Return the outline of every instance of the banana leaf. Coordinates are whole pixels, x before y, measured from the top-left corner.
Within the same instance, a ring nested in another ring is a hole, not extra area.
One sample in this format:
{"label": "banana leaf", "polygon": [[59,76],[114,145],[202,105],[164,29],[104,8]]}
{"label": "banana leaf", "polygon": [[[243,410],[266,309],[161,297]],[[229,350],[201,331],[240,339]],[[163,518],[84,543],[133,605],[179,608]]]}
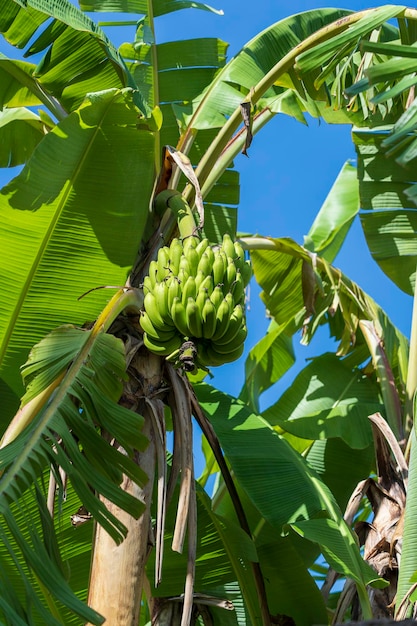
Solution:
{"label": "banana leaf", "polygon": [[[87,93],[109,88],[121,88],[127,86],[129,77],[124,64],[118,52],[102,30],[95,23],[68,0],[28,0],[24,7],[13,0],[5,11],[0,12],[0,30],[8,42],[23,49],[30,41],[30,46],[25,54],[29,55],[48,49],[46,53],[33,72],[38,82],[50,95],[60,99],[60,106],[53,111],[62,119],[62,105],[65,109],[73,110],[79,106]],[[135,91],[135,101],[143,113],[149,113],[139,94]],[[39,30],[50,17],[54,18],[39,35]]]}
{"label": "banana leaf", "polygon": [[[53,328],[68,321],[81,325],[95,319],[109,296],[106,289],[97,290],[80,300],[81,296],[92,288],[104,285],[123,285],[138,249],[148,216],[148,205],[153,183],[152,163],[154,142],[153,133],[136,127],[138,111],[133,104],[130,92],[113,90],[89,97],[80,109],[63,120],[38,145],[29,162],[18,176],[2,189],[0,196],[0,210],[2,222],[1,248],[10,252],[1,259],[0,280],[9,297],[3,303],[0,314],[0,369],[4,383],[18,398],[23,394],[19,367],[26,360],[30,347]],[[5,405],[4,412],[12,417]]]}
{"label": "banana leaf", "polygon": [[351,532],[344,522],[339,508],[332,494],[308,465],[263,419],[250,411],[243,403],[205,384],[198,384],[195,390],[203,409],[215,429],[217,436],[239,484],[266,521],[280,534],[287,523],[302,536],[319,544],[330,564],[340,572],[354,579],[363,594],[366,584],[381,585],[385,584],[363,560]]}
{"label": "banana leaf", "polygon": [[[147,0],[80,0],[80,6],[83,11],[90,11],[121,12],[129,13],[148,14],[149,10],[149,4]],[[191,0],[153,0],[152,5],[153,14],[155,17],[179,10],[189,8],[194,8],[208,11],[222,15],[224,13],[220,10],[217,10],[204,3],[198,2]]]}
{"label": "banana leaf", "polygon": [[412,294],[414,290],[417,255],[417,210],[414,202],[410,196],[411,183],[415,182],[412,171],[403,167],[392,158],[387,159],[384,140],[391,140],[390,127],[373,130],[353,130],[353,138],[358,156],[358,170],[361,210],[360,219],[371,254],[382,270],[397,286],[407,293]]}
{"label": "banana leaf", "polygon": [[277,426],[301,438],[313,440],[319,439],[323,440],[338,437],[353,449],[369,447],[373,442],[371,426],[367,416],[384,409],[376,383],[363,374],[359,368],[350,369],[335,355],[328,353],[312,360],[297,376],[294,381],[277,402],[263,412],[263,416],[272,426]]}
{"label": "banana leaf", "polygon": [[27,108],[20,107],[12,109],[6,109],[0,112],[0,167],[12,167],[25,163],[35,148],[44,136],[44,125],[40,117]]}

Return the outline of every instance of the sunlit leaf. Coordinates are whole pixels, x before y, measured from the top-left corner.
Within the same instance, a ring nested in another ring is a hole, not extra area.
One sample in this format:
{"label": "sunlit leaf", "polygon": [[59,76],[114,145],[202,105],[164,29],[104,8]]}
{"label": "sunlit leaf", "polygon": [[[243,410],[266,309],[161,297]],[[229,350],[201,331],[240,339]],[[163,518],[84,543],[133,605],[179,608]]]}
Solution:
{"label": "sunlit leaf", "polygon": [[31,155],[33,151],[45,134],[44,126],[40,118],[34,113],[28,109],[20,107],[11,109],[4,109],[0,113],[0,167],[12,167],[25,163]]}
{"label": "sunlit leaf", "polygon": [[287,328],[277,326],[275,322],[272,322],[267,333],[250,351],[245,364],[245,381],[240,396],[241,400],[248,403],[255,410],[259,410],[259,396],[272,385],[291,367],[295,360],[291,338],[287,332]]}
{"label": "sunlit leaf", "polygon": [[[148,14],[149,9],[147,0],[81,0],[80,4],[82,11],[91,11],[120,12],[129,13]],[[153,16],[163,15],[175,11],[188,8],[194,8],[204,10],[222,15],[223,11],[213,8],[207,4],[190,0],[152,0]]]}
{"label": "sunlit leaf", "polygon": [[[53,328],[68,321],[80,325],[95,318],[109,296],[108,290],[97,290],[80,300],[77,299],[94,286],[124,284],[127,273],[133,263],[147,221],[149,200],[153,183],[152,161],[154,138],[150,132],[136,129],[137,111],[128,92],[109,91],[90,97],[79,110],[69,116],[44,137],[35,150],[29,163],[17,177],[1,190],[0,205],[2,223],[1,246],[9,252],[2,256],[0,274],[3,287],[10,295],[3,301],[0,313],[1,342],[0,359],[4,381],[17,395],[21,395],[20,366],[26,359],[30,347]],[[120,188],[125,190],[121,197]]]}
{"label": "sunlit leaf", "polygon": [[343,243],[353,221],[359,210],[359,200],[356,168],[348,162],[343,167],[319,212],[316,217],[308,234],[305,238],[304,244],[307,249],[318,254],[331,263],[334,259]]}
{"label": "sunlit leaf", "polygon": [[374,412],[383,410],[379,395],[378,387],[373,383],[358,369],[350,370],[342,361],[332,354],[327,354],[316,358],[304,368],[276,403],[263,412],[263,416],[273,425],[277,425],[297,436],[306,439],[326,439],[334,437],[340,437],[353,448],[364,448],[372,443],[372,434],[368,416]]}

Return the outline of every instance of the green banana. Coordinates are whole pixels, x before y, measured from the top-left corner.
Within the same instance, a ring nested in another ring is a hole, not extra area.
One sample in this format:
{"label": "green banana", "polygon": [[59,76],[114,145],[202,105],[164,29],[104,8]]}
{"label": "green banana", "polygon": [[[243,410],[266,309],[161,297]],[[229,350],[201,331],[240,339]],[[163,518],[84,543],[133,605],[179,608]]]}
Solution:
{"label": "green banana", "polygon": [[244,250],[240,242],[235,240],[234,245],[234,249],[235,253],[234,257],[236,265],[241,269],[242,266],[245,261],[245,255]]}
{"label": "green banana", "polygon": [[173,276],[169,279],[168,284],[168,303],[169,311],[171,312],[172,305],[175,297],[179,297],[181,293],[181,288],[180,283],[177,277],[178,276]]}
{"label": "green banana", "polygon": [[222,287],[218,285],[216,285],[212,292],[210,296],[210,298],[214,305],[217,311],[218,308],[220,304],[224,298]]}
{"label": "green banana", "polygon": [[186,313],[186,309],[179,297],[175,297],[171,309],[171,315],[173,322],[175,326],[178,330],[184,337],[189,337],[190,333],[188,326]]}
{"label": "green banana", "polygon": [[163,247],[158,249],[157,266],[157,278],[159,282],[162,282],[170,272],[169,251],[168,247]]}
{"label": "green banana", "polygon": [[225,233],[223,237],[222,247],[227,257],[231,257],[233,261],[235,258],[235,248],[234,243],[232,239],[228,233]]}
{"label": "green banana", "polygon": [[147,348],[152,352],[158,355],[163,356],[170,356],[181,347],[182,343],[182,338],[177,334],[174,335],[171,340],[167,341],[163,341],[155,340],[150,337],[145,333],[144,338],[144,343]]}
{"label": "green banana", "polygon": [[200,270],[199,269],[195,278],[196,287],[197,293],[198,291],[200,286],[203,281],[206,277],[206,275]]}
{"label": "green banana", "polygon": [[207,348],[205,344],[199,341],[196,345],[197,353],[197,357],[195,361],[198,365],[204,369],[209,363],[209,361],[207,353]]}
{"label": "green banana", "polygon": [[191,247],[195,249],[198,245],[200,242],[200,238],[193,235],[184,238],[182,243],[183,247],[183,252],[186,256],[190,247]]}
{"label": "green banana", "polygon": [[217,311],[216,308],[210,298],[207,298],[205,302],[201,312],[203,338],[210,339],[213,335],[216,329],[217,319],[216,315]]}
{"label": "green banana", "polygon": [[249,283],[252,276],[252,268],[250,260],[247,260],[241,265],[240,270],[243,280],[244,286],[246,287]]}
{"label": "green banana", "polygon": [[195,300],[193,298],[189,298],[186,307],[186,311],[187,325],[189,329],[191,337],[200,338],[203,336],[202,331],[202,320],[200,310],[197,305]]}
{"label": "green banana", "polygon": [[223,249],[220,248],[219,252],[219,256],[220,256],[223,262],[223,272],[226,273],[228,264],[228,258],[225,253]]}
{"label": "green banana", "polygon": [[170,327],[170,330],[163,330],[155,328],[148,314],[144,311],[142,311],[140,317],[140,324],[142,329],[147,336],[152,340],[156,340],[161,342],[166,341],[170,341],[177,332],[174,327]]}
{"label": "green banana", "polygon": [[234,339],[236,335],[245,323],[244,308],[239,304],[234,307],[232,312],[229,317],[229,322],[228,326],[227,331],[223,336],[216,339],[216,345],[219,344],[219,345],[228,343]]}
{"label": "green banana", "polygon": [[193,275],[190,275],[182,286],[182,294],[181,298],[184,305],[186,305],[189,297],[195,299],[197,294],[196,285],[196,281]]}
{"label": "green banana", "polygon": [[209,245],[209,240],[206,238],[204,238],[204,239],[200,241],[196,247],[196,250],[199,256],[200,259],[202,255],[208,247]]}
{"label": "green banana", "polygon": [[201,312],[204,306],[206,300],[208,296],[208,293],[206,289],[202,288],[201,287],[198,291],[195,299],[197,306]]}
{"label": "green banana", "polygon": [[236,279],[237,270],[234,262],[229,256],[228,258],[228,264],[224,280],[224,285],[226,290],[229,291],[231,290],[231,287]]}
{"label": "green banana", "polygon": [[243,278],[239,270],[236,274],[236,278],[234,282],[230,286],[230,290],[233,296],[235,304],[242,303],[240,302],[244,301],[245,290]]}
{"label": "green banana", "polygon": [[[187,257],[186,256],[182,256],[180,260],[178,276],[182,269],[187,278],[188,277],[192,274],[189,262]],[[194,272],[193,275],[195,275]]]}
{"label": "green banana", "polygon": [[205,278],[200,285],[198,291],[202,291],[209,296],[210,296],[214,288],[213,277],[210,275],[205,277]]}
{"label": "green banana", "polygon": [[180,261],[183,254],[183,248],[181,243],[178,238],[174,238],[171,242],[170,246],[169,253],[170,268],[173,275],[176,276],[179,270]]}
{"label": "green banana", "polygon": [[185,253],[185,255],[188,261],[190,269],[190,275],[194,276],[195,277],[197,273],[199,264],[200,258],[196,250],[196,248],[190,245]]}
{"label": "green banana", "polygon": [[177,277],[178,281],[181,286],[185,283],[189,275],[187,272],[185,272],[183,268],[181,268],[178,273]]}
{"label": "green banana", "polygon": [[149,269],[148,273],[152,287],[153,288],[157,282],[157,275],[158,265],[156,261],[152,260],[149,265]]}
{"label": "green banana", "polygon": [[205,350],[206,365],[211,366],[220,366],[226,363],[232,362],[238,359],[242,354],[244,349],[244,345],[243,343],[232,352],[230,352],[227,354],[222,354],[217,351],[213,345],[208,345]]}
{"label": "green banana", "polygon": [[223,284],[225,271],[223,260],[220,251],[216,251],[214,258],[212,269],[212,272],[214,285]]}
{"label": "green banana", "polygon": [[213,262],[207,252],[204,252],[200,258],[199,261],[197,268],[197,272],[201,271],[204,275],[204,276],[208,276],[211,272],[212,270]]}
{"label": "green banana", "polygon": [[150,319],[153,325],[156,329],[167,330],[167,323],[163,319],[159,311],[158,303],[155,296],[153,292],[147,292],[144,297],[144,308]]}
{"label": "green banana", "polygon": [[225,296],[217,309],[216,318],[216,329],[212,337],[212,341],[216,341],[221,338],[226,334],[230,320],[230,317],[232,313],[233,298],[231,294],[227,294],[226,298]]}
{"label": "green banana", "polygon": [[239,347],[243,348],[244,342],[247,336],[247,329],[246,325],[243,325],[236,334],[233,339],[226,343],[221,344],[217,342],[213,345],[214,349],[220,354],[227,354],[235,352]]}
{"label": "green banana", "polygon": [[171,317],[168,302],[168,287],[165,280],[156,284],[153,293],[155,297],[159,313],[164,323],[171,324]]}
{"label": "green banana", "polygon": [[213,248],[210,246],[208,246],[205,251],[205,253],[208,257],[209,263],[211,268],[212,268],[214,261],[215,256],[214,253]]}
{"label": "green banana", "polygon": [[152,283],[151,279],[149,275],[146,275],[143,281],[142,287],[145,295],[148,292],[153,290],[154,286]]}

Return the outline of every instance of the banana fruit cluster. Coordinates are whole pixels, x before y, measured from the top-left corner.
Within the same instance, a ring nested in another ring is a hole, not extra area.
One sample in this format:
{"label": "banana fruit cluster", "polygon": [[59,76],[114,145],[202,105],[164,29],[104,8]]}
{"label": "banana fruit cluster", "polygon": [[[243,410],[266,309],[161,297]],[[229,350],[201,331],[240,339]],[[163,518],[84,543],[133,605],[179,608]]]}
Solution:
{"label": "banana fruit cluster", "polygon": [[[150,351],[174,361],[182,362],[186,369],[193,370],[195,364],[202,366],[216,366],[236,360],[242,354],[247,331],[245,313],[245,289],[251,277],[251,263],[245,260],[243,248],[226,234],[220,247],[212,248],[207,239],[200,240],[195,237],[188,237],[183,243],[178,239],[173,239],[170,245],[159,249],[157,260],[150,263],[149,273],[144,280],[144,308],[140,319],[145,344]],[[188,357],[181,359],[183,350],[187,350]]]}

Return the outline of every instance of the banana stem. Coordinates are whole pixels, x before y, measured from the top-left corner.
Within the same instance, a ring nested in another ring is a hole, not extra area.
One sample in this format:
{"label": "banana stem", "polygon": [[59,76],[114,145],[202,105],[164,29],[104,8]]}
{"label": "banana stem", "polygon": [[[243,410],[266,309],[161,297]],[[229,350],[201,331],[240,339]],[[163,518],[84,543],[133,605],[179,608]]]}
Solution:
{"label": "banana stem", "polygon": [[160,208],[164,209],[167,205],[170,208],[177,220],[179,232],[182,239],[197,235],[197,227],[194,216],[188,203],[178,190],[168,189],[158,194],[155,200],[158,210]]}

